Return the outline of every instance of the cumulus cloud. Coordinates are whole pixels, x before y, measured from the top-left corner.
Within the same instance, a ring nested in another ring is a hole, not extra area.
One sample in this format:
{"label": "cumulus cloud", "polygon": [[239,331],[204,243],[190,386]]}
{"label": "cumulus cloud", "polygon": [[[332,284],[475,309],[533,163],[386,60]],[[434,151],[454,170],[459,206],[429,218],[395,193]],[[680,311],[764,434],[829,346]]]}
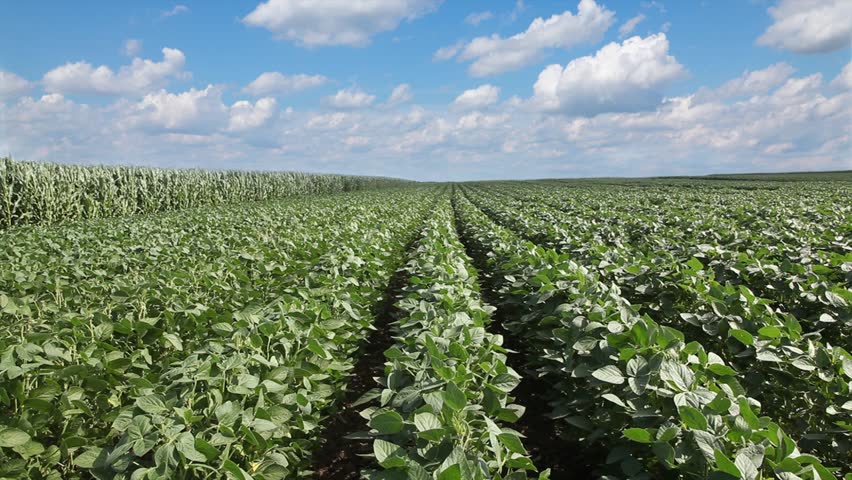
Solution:
{"label": "cumulus cloud", "polygon": [[170,10],[162,11],[161,14],[161,18],[165,18],[175,16],[182,13],[187,13],[191,10],[187,6],[178,4]]}
{"label": "cumulus cloud", "polygon": [[66,94],[141,95],[164,84],[168,78],[181,78],[187,75],[183,70],[185,63],[185,56],[179,49],[163,48],[163,61],[157,62],[148,59],[134,58],[131,65],[122,66],[117,73],[106,66],[94,67],[86,62],[68,63],[47,72],[42,79],[46,91]]}
{"label": "cumulus cloud", "polygon": [[[75,162],[85,159],[97,163],[123,162],[170,166],[219,168],[306,169],[305,157],[313,171],[395,175],[419,179],[453,179],[627,175],[698,174],[714,172],[840,169],[852,166],[852,137],[848,128],[852,112],[852,92],[844,88],[847,73],[837,76],[808,75],[784,77],[784,68],[776,66],[750,71],[704,90],[738,92],[732,95],[702,95],[698,92],[666,98],[649,108],[635,111],[610,111],[593,116],[555,115],[527,108],[532,102],[499,101],[499,92],[476,108],[405,106],[354,110],[286,109],[270,96],[224,102],[222,86],[171,92],[156,90],[141,98],[119,98],[108,104],[87,106],[57,93],[0,103],[0,151],[12,151],[17,158]],[[631,64],[631,71],[643,69]]]}
{"label": "cumulus cloud", "polygon": [[453,106],[459,109],[467,110],[484,108],[497,103],[499,96],[500,88],[493,85],[485,84],[474,89],[470,89],[465,91],[454,100]]}
{"label": "cumulus cloud", "polygon": [[376,97],[367,93],[356,87],[351,87],[345,89],[339,90],[335,95],[329,96],[324,99],[324,104],[330,107],[343,110],[367,108],[373,103]]}
{"label": "cumulus cloud", "polygon": [[393,106],[403,104],[408,102],[413,99],[413,94],[411,88],[409,84],[404,83],[396,86],[393,90],[387,102],[388,105]]}
{"label": "cumulus cloud", "polygon": [[127,115],[129,125],[155,129],[159,129],[189,133],[209,132],[225,126],[228,120],[228,110],[221,100],[222,88],[214,85],[208,85],[204,90],[192,89],[179,93],[172,93],[162,90],[145,95],[141,101],[131,106]]}
{"label": "cumulus cloud", "polygon": [[286,75],[279,72],[264,72],[243,89],[243,92],[254,96],[271,95],[281,95],[288,94],[323,85],[329,81],[327,77],[320,75],[308,75],[304,74]]}
{"label": "cumulus cloud", "polygon": [[669,44],[665,34],[660,33],[643,38],[636,36],[619,43],[610,43],[591,56],[584,56],[571,61],[564,68],[557,64],[546,67],[540,74],[534,86],[533,104],[542,110],[557,111],[580,116],[592,116],[607,112],[626,112],[652,109],[657,106],[663,97],[662,88],[685,75],[685,69],[668,52]]}
{"label": "cumulus cloud", "polygon": [[[852,62],[846,64],[840,73],[835,77],[831,83],[831,86],[838,89],[843,89],[852,90]],[[2,84],[1,80],[0,84]]]}
{"label": "cumulus cloud", "polygon": [[79,105],[57,93],[46,94],[37,99],[30,97],[21,98],[18,102],[16,106],[21,114],[15,119],[24,122],[28,122],[36,120],[47,120],[56,115],[78,113],[87,111],[88,107],[84,105]]}
{"label": "cumulus cloud", "polygon": [[614,22],[615,14],[591,0],[581,0],[578,5],[576,14],[569,11],[554,15],[547,19],[536,18],[525,31],[507,38],[495,34],[476,38],[463,47],[460,52],[455,52],[450,48],[442,52],[441,57],[436,51],[436,58],[452,58],[451,53],[457,53],[458,60],[472,62],[469,68],[469,73],[477,77],[493,75],[522,68],[532,63],[541,57],[546,49],[559,48],[565,49],[581,44],[592,44],[600,41],[604,34]]}
{"label": "cumulus cloud", "polygon": [[785,81],[796,70],[791,66],[783,61],[772,65],[764,69],[751,71],[747,70],[739,77],[728,81],[716,90],[716,94],[722,97],[734,97],[747,95],[762,94],[779,85]]}
{"label": "cumulus cloud", "polygon": [[246,100],[236,102],[229,108],[229,117],[228,130],[238,132],[253,129],[261,126],[267,123],[274,115],[277,111],[277,103],[275,99],[270,97],[266,97],[258,100],[253,104]]}
{"label": "cumulus cloud", "polygon": [[633,32],[638,25],[640,23],[646,19],[646,16],[644,14],[640,14],[629,19],[623,24],[619,28],[619,38],[623,38]]}
{"label": "cumulus cloud", "polygon": [[777,5],[767,10],[774,23],[756,40],[759,45],[770,46],[799,53],[814,53],[831,51],[849,47],[852,42],[852,9],[852,2],[845,0],[780,0]]}
{"label": "cumulus cloud", "polygon": [[293,41],[304,46],[343,45],[361,47],[370,43],[370,37],[378,33],[395,29],[404,20],[411,20],[432,11],[439,5],[441,0],[373,0],[369,2],[358,2],[338,0],[268,0],[259,5],[242,20],[246,25],[265,28],[270,31],[279,39]]}
{"label": "cumulus cloud", "polygon": [[456,125],[459,130],[474,130],[494,128],[505,124],[509,120],[510,116],[507,114],[485,114],[481,112],[474,111],[459,118]]}
{"label": "cumulus cloud", "polygon": [[310,130],[337,130],[350,125],[352,120],[357,118],[353,113],[345,112],[333,112],[335,113],[321,114],[314,113],[310,115],[305,124],[306,128]]}
{"label": "cumulus cloud", "polygon": [[474,12],[468,15],[465,19],[465,23],[475,26],[477,26],[481,23],[494,17],[494,14],[490,11],[483,11],[481,12]]}
{"label": "cumulus cloud", "polygon": [[129,39],[125,41],[122,51],[124,55],[130,56],[134,56],[138,54],[141,50],[142,46],[142,41],[138,39]]}
{"label": "cumulus cloud", "polygon": [[31,88],[31,83],[25,79],[11,72],[0,70],[0,98],[17,96],[26,92]]}

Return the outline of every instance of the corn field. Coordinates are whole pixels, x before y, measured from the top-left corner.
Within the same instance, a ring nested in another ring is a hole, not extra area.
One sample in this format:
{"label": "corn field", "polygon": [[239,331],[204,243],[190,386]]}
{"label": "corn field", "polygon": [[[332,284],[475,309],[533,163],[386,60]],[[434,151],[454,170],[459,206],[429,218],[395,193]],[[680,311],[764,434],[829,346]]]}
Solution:
{"label": "corn field", "polygon": [[0,228],[29,224],[49,224],[72,220],[133,215],[204,206],[279,199],[299,195],[340,192],[377,188],[400,184],[403,180],[380,177],[370,177],[292,172],[266,172],[187,170],[118,166],[81,166],[17,161],[7,158],[0,158]]}

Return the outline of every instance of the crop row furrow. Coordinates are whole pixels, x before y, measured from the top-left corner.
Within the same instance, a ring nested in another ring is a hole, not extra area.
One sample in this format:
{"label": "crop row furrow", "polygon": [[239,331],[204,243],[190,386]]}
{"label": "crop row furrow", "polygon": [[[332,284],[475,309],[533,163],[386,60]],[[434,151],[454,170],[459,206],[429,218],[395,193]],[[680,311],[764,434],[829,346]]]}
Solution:
{"label": "crop row furrow", "polygon": [[[823,341],[819,332],[805,332],[795,316],[772,308],[767,300],[757,297],[746,285],[720,284],[702,261],[692,256],[687,260],[661,255],[646,256],[628,244],[622,245],[589,244],[582,249],[567,246],[570,225],[542,220],[528,209],[508,206],[488,194],[476,193],[471,198],[492,218],[544,246],[568,254],[572,260],[599,275],[603,281],[618,286],[622,296],[642,313],[647,313],[658,323],[682,330],[688,340],[699,340],[702,345],[716,352],[739,372],[747,372],[742,381],[749,393],[764,404],[764,410],[780,420],[793,436],[824,457],[840,459],[847,455],[852,445],[847,412],[852,404],[852,383],[844,372],[852,372],[852,355],[842,346]],[[636,286],[653,277],[654,293],[636,293]],[[667,291],[674,300],[668,309],[655,309],[653,304],[665,296]]]}
{"label": "crop row furrow", "polygon": [[610,447],[607,463],[600,468],[612,478],[705,478],[709,475],[754,479],[761,475],[781,478],[834,479],[833,473],[814,456],[801,454],[795,443],[772,418],[761,414],[761,405],[739,384],[737,372],[721,357],[696,342],[687,342],[683,333],[675,328],[659,324],[622,298],[618,285],[605,282],[598,270],[576,263],[570,255],[529,243],[492,221],[461,194],[454,200],[466,234],[481,251],[488,252],[493,277],[502,280],[502,308],[515,308],[520,317],[508,327],[534,352],[532,367],[553,382],[553,416],[571,427],[577,436],[588,442],[605,441]]}
{"label": "crop row furrow", "polygon": [[425,225],[404,269],[409,280],[397,305],[402,313],[396,325],[397,343],[385,352],[387,360],[381,388],[369,393],[364,399],[377,398],[380,405],[368,408],[363,414],[369,421],[376,460],[382,470],[372,474],[371,478],[463,479],[524,478],[535,468],[526,453],[519,432],[500,424],[515,422],[523,413],[523,407],[512,403],[511,391],[520,383],[519,375],[506,364],[506,350],[502,346],[502,337],[487,330],[493,308],[482,300],[474,270],[456,233],[449,198],[443,198]]}
{"label": "crop row furrow", "polygon": [[[87,472],[99,478],[218,478],[223,470],[238,478],[283,479],[306,467],[324,410],[336,400],[346,381],[357,345],[371,324],[371,310],[402,254],[402,248],[428,202],[427,193],[399,196],[392,209],[378,195],[355,210],[338,209],[332,217],[315,217],[329,225],[305,224],[302,231],[284,223],[283,229],[254,233],[239,209],[233,210],[230,225],[232,241],[216,268],[198,269],[207,274],[193,279],[175,269],[153,279],[139,310],[119,315],[91,304],[95,313],[69,311],[65,322],[53,322],[52,330],[3,341],[0,376],[6,396],[0,399],[5,421],[0,436],[15,437],[0,446],[3,476],[25,473],[28,478],[79,478]],[[296,253],[265,241],[275,232],[299,239]]]}

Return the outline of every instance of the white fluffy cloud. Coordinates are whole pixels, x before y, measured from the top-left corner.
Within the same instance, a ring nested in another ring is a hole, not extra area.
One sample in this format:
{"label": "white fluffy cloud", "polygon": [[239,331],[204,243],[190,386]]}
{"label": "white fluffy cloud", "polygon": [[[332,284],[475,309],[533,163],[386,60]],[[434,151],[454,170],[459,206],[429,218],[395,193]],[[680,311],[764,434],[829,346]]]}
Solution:
{"label": "white fluffy cloud", "polygon": [[388,99],[387,104],[393,106],[403,104],[408,102],[413,99],[413,94],[411,88],[409,84],[403,83],[395,87],[392,92]]}
{"label": "white fluffy cloud", "polygon": [[[546,49],[557,48],[565,49],[584,43],[590,44],[598,42],[613,23],[615,14],[591,0],[581,0],[578,5],[576,15],[569,10],[546,19],[536,17],[525,31],[507,38],[494,35],[475,38],[466,45],[456,56],[461,61],[470,61],[469,73],[477,77],[493,75],[522,68],[532,63],[541,57]],[[451,49],[436,52],[435,57],[439,59],[453,58],[449,53],[456,53]]]}
{"label": "white fluffy cloud", "polygon": [[454,107],[466,110],[483,108],[497,103],[499,96],[500,88],[493,85],[485,84],[474,89],[470,89],[465,91],[456,98],[453,103]]}
{"label": "white fluffy cloud", "polygon": [[757,40],[757,44],[790,50],[799,53],[813,53],[830,51],[848,47],[852,44],[852,3],[848,0],[780,0],[777,6],[770,7],[768,11],[774,22]]}
{"label": "white fluffy cloud", "polygon": [[332,108],[344,110],[365,108],[370,106],[374,102],[376,97],[367,93],[356,87],[352,87],[340,90],[333,95],[329,96],[324,99],[324,104]]}
{"label": "white fluffy cloud", "polygon": [[457,128],[464,130],[471,130],[488,129],[504,125],[510,118],[508,114],[493,114],[495,115],[484,114],[481,112],[475,111],[465,115],[458,119]]}
{"label": "white fluffy cloud", "polygon": [[277,103],[275,99],[270,97],[266,97],[258,100],[253,104],[248,101],[238,101],[231,106],[229,112],[229,119],[228,130],[238,132],[253,129],[261,126],[265,124],[274,116],[277,111]]}
{"label": "white fluffy cloud", "polygon": [[61,94],[54,93],[43,95],[37,100],[31,97],[25,97],[20,99],[16,106],[21,114],[16,119],[24,122],[28,122],[36,120],[48,120],[51,116],[59,114],[69,114],[82,112],[88,110],[88,107],[84,105],[78,105],[67,99]]}
{"label": "white fluffy cloud", "polygon": [[185,55],[179,49],[163,48],[162,52],[164,57],[162,62],[156,62],[148,59],[134,58],[131,65],[122,66],[117,73],[103,65],[96,68],[86,62],[67,63],[44,74],[43,84],[46,91],[66,94],[141,95],[161,86],[171,77],[181,78],[187,75],[183,70],[185,63]]}
{"label": "white fluffy cloud", "polygon": [[138,39],[127,39],[122,50],[125,55],[129,56],[133,56],[138,54],[141,50],[142,46],[142,41]]}
{"label": "white fluffy cloud", "polygon": [[619,28],[619,38],[623,38],[632,33],[639,24],[647,18],[644,14],[640,14],[633,17],[624,22]]}
{"label": "white fluffy cloud", "polygon": [[[848,87],[849,66],[839,75],[794,75],[784,63],[750,71],[695,93],[667,98],[634,111],[612,111],[591,116],[544,113],[528,107],[532,101],[500,101],[497,86],[485,85],[459,96],[469,108],[408,105],[393,108],[339,109],[283,108],[271,97],[223,101],[223,86],[172,92],[159,89],[142,97],[128,96],[104,105],[88,106],[55,93],[0,102],[0,151],[9,151],[21,159],[103,163],[117,162],[186,167],[266,169],[309,169],[313,171],[391,175],[428,180],[456,179],[622,175],[697,174],[717,172],[839,169],[852,167],[852,137],[848,128],[852,114],[852,92]],[[647,77],[647,84],[634,78],[624,82],[640,90],[659,81],[661,57],[658,45],[643,62],[616,62],[632,74]],[[592,71],[625,77],[619,69],[609,69],[609,57],[599,53],[584,60],[599,62]],[[652,42],[638,37],[616,45],[620,54],[632,58],[637,54],[622,51],[631,41]],[[338,98],[373,97],[352,87]],[[376,104],[373,100],[343,104]],[[559,81],[567,68],[559,67]],[[644,73],[648,64],[657,67]]]}
{"label": "white fluffy cloud", "polygon": [[127,115],[130,125],[139,127],[191,133],[208,132],[224,127],[227,123],[228,117],[228,110],[221,100],[222,88],[214,85],[209,85],[203,90],[192,88],[186,92],[172,93],[162,90],[145,95],[141,101],[131,106]]}
{"label": "white fluffy cloud", "polygon": [[243,92],[254,96],[271,95],[281,95],[288,94],[315,87],[325,84],[329,80],[325,76],[319,75],[309,75],[305,74],[285,75],[279,72],[264,72],[242,90]]}
{"label": "white fluffy cloud", "polygon": [[440,0],[373,0],[366,2],[343,0],[269,0],[259,5],[242,20],[246,25],[265,28],[273,33],[279,39],[294,41],[305,46],[345,45],[352,46],[364,46],[369,43],[370,37],[378,33],[395,29],[404,20],[410,20],[429,12],[439,5]]}
{"label": "white fluffy cloud", "polygon": [[843,90],[843,89],[852,90],[852,62],[846,64],[840,73],[835,77],[831,83],[832,87]]}
{"label": "white fluffy cloud", "polygon": [[792,66],[784,62],[780,62],[772,65],[764,69],[751,71],[745,71],[740,77],[730,80],[717,89],[716,93],[723,97],[732,97],[748,95],[761,94],[766,92],[784,82],[795,70]]}
{"label": "white fluffy cloud", "polygon": [[585,56],[572,60],[564,68],[560,65],[550,65],[541,72],[534,86],[533,105],[547,111],[559,111],[573,115],[590,116],[607,112],[627,112],[654,109],[663,97],[662,88],[685,75],[685,70],[668,51],[669,44],[665,34],[660,33],[643,38],[636,36],[619,43],[609,43],[592,56]]}
{"label": "white fluffy cloud", "polygon": [[5,97],[13,97],[24,93],[31,88],[30,82],[23,78],[11,72],[0,70],[0,98]]}

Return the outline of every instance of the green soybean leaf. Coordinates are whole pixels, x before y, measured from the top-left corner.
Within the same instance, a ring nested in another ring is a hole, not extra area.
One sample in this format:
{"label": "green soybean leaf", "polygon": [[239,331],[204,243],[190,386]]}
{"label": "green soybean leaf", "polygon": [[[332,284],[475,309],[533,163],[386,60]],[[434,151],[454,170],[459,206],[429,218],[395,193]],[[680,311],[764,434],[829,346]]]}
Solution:
{"label": "green soybean leaf", "polygon": [[681,406],[678,410],[681,419],[686,426],[694,430],[707,430],[708,425],[706,417],[696,408],[689,406]]}
{"label": "green soybean leaf", "polygon": [[709,370],[715,374],[722,376],[736,376],[736,371],[730,367],[720,364],[712,364],[708,366]]}
{"label": "green soybean leaf", "polygon": [[466,396],[458,387],[455,383],[451,382],[447,384],[446,390],[444,393],[444,403],[452,409],[456,411],[462,410],[467,404]]}
{"label": "green soybean leaf", "polygon": [[687,261],[687,265],[691,270],[695,271],[699,271],[703,269],[704,267],[701,261],[694,257]]}
{"label": "green soybean leaf", "polygon": [[764,337],[771,338],[777,338],[781,336],[781,331],[779,328],[772,326],[766,326],[758,329],[758,334]]}
{"label": "green soybean leaf", "polygon": [[676,453],[673,447],[669,443],[663,442],[655,442],[652,446],[652,450],[659,460],[663,464],[670,468],[675,465],[675,457]]}
{"label": "green soybean leaf", "polygon": [[653,443],[653,437],[651,433],[646,429],[640,428],[630,428],[623,431],[623,434],[629,439],[636,442],[643,443]]}
{"label": "green soybean leaf", "polygon": [[198,451],[195,447],[196,442],[192,433],[188,432],[184,432],[178,436],[175,443],[177,450],[189,460],[195,462],[206,462],[207,458],[203,453]]}
{"label": "green soybean leaf", "polygon": [[414,419],[414,424],[418,431],[423,432],[431,430],[438,429],[442,428],[443,426],[437,416],[429,412],[416,413]]}
{"label": "green soybean leaf", "polygon": [[399,432],[403,427],[403,418],[397,412],[389,411],[388,412],[384,412],[372,417],[369,422],[370,427],[374,428],[383,434],[391,434]]}
{"label": "green soybean leaf", "polygon": [[72,463],[80,468],[91,469],[95,467],[95,465],[99,463],[98,460],[103,454],[103,449],[95,447],[86,450],[75,457]]}
{"label": "green soybean leaf", "polygon": [[6,448],[17,447],[23,445],[31,439],[30,435],[23,431],[16,428],[8,428],[0,431],[0,447],[8,447]]}
{"label": "green soybean leaf", "polygon": [[461,480],[461,468],[458,464],[454,464],[441,472],[438,476],[438,480]]}
{"label": "green soybean leaf", "polygon": [[136,399],[135,405],[146,413],[155,414],[160,414],[167,411],[165,404],[159,395],[147,395]]}
{"label": "green soybean leaf", "polygon": [[495,387],[501,391],[506,393],[510,392],[520,384],[520,380],[517,376],[506,373],[507,374],[501,374],[497,376],[492,380],[491,384]]}
{"label": "green soybean leaf", "polygon": [[740,414],[746,421],[750,428],[755,429],[760,428],[760,422],[759,418],[755,415],[750,406],[748,402],[745,398],[740,398],[738,402],[740,409]]}
{"label": "green soybean leaf", "polygon": [[714,455],[715,461],[718,469],[728,474],[733,476],[738,479],[741,478],[741,473],[737,467],[731,459],[723,452],[718,449],[714,449]]}
{"label": "green soybean leaf", "polygon": [[592,376],[601,381],[613,384],[620,384],[624,383],[625,379],[618,367],[613,365],[609,365],[598,369],[593,372]]}
{"label": "green soybean leaf", "polygon": [[510,433],[503,433],[498,435],[498,439],[512,452],[522,454],[526,454],[526,451],[520,439],[517,435]]}
{"label": "green soybean leaf", "polygon": [[744,345],[750,346],[754,344],[754,337],[748,332],[744,330],[740,329],[735,329],[730,331],[730,334]]}
{"label": "green soybean leaf", "polygon": [[211,461],[216,459],[219,455],[219,451],[211,444],[205,440],[199,437],[195,437],[195,446],[196,450],[202,453],[206,457],[207,461]]}
{"label": "green soybean leaf", "polygon": [[741,474],[741,478],[744,480],[753,480],[757,478],[759,474],[757,466],[753,464],[751,460],[747,456],[741,455],[737,455],[734,462]]}
{"label": "green soybean leaf", "polygon": [[251,480],[254,478],[238,466],[237,464],[230,460],[225,460],[222,465],[222,468],[225,470],[229,477],[231,477],[237,480]]}
{"label": "green soybean leaf", "polygon": [[169,345],[176,350],[181,351],[183,350],[183,344],[181,340],[177,335],[170,333],[163,333],[163,337]]}
{"label": "green soybean leaf", "polygon": [[399,455],[403,450],[398,445],[381,439],[376,439],[373,443],[373,448],[374,454],[378,462],[382,463],[391,458]]}

